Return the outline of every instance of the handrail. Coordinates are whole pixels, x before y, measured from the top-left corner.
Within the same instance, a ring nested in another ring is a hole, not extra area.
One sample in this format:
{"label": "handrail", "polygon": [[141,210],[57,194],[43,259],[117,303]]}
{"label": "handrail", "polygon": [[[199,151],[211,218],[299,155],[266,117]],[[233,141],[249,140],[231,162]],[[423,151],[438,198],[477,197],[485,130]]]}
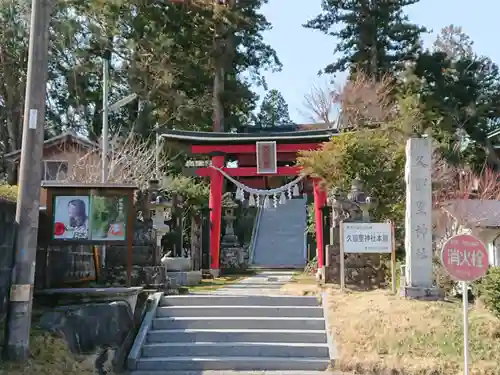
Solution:
{"label": "handrail", "polygon": [[146,309],[140,326],[127,358],[127,370],[137,370],[137,362],[141,354],[142,348],[146,341],[147,334],[152,326],[153,325],[153,321],[156,315],[156,311],[164,294],[163,292],[156,292],[149,297],[147,303]]}
{"label": "handrail", "polygon": [[259,206],[258,208],[257,206],[257,211],[254,222],[249,248],[249,265],[253,264],[255,249],[256,244],[260,225],[260,221],[263,211],[263,209]]}

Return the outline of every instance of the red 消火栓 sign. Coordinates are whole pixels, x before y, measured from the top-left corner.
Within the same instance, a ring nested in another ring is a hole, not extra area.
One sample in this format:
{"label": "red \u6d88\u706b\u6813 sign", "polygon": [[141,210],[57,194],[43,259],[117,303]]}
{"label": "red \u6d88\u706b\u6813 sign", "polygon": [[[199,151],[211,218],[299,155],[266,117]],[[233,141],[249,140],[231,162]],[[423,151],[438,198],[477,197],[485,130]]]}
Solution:
{"label": "red \u6d88\u706b\u6813 sign", "polygon": [[478,239],[471,235],[465,234],[454,236],[447,240],[442,249],[441,254],[441,263],[451,277],[458,281],[470,282],[481,278],[486,274],[488,267],[488,254],[485,245]]}
{"label": "red \u6d88\u706b\u6813 sign", "polygon": [[256,154],[257,174],[277,174],[277,160],[276,141],[263,141],[261,142],[256,142]]}

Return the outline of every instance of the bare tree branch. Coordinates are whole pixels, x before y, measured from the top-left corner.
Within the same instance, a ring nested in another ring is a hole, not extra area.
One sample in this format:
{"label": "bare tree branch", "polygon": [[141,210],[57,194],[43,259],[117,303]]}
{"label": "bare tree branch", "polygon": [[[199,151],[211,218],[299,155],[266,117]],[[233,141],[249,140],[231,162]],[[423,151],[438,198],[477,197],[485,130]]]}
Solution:
{"label": "bare tree branch", "polygon": [[388,77],[383,77],[379,81],[362,74],[358,74],[354,80],[347,81],[340,91],[333,92],[333,96],[334,102],[338,104],[341,110],[340,119],[340,128],[357,128],[367,126],[380,125],[390,119],[394,112],[394,107],[390,96],[393,90],[392,80]]}
{"label": "bare tree branch", "polygon": [[304,96],[304,110],[300,112],[312,122],[324,122],[329,127],[333,127],[333,114],[335,107],[334,94],[333,96],[334,91],[327,82],[322,84],[313,86],[309,93]]}
{"label": "bare tree branch", "polygon": [[[391,97],[393,86],[392,80],[388,77],[382,77],[382,79],[377,81],[363,74],[358,74],[353,80],[349,80],[342,86],[335,87],[329,84],[325,84],[313,87],[310,92],[304,98],[305,113],[313,121],[324,121],[327,125],[342,128],[358,128],[368,126],[379,126],[392,118],[395,112],[395,107]],[[340,112],[337,124],[333,124],[333,114],[337,108]]]}
{"label": "bare tree branch", "polygon": [[[108,181],[111,183],[122,183],[133,184],[140,188],[147,188],[149,180],[156,175],[156,149],[132,132],[126,137],[116,136],[111,140],[111,144],[109,156],[109,164]],[[65,180],[75,182],[96,183],[101,181],[102,162],[100,148],[96,147],[77,160],[73,168],[69,170]],[[166,158],[160,158],[158,167],[161,171],[167,164]]]}
{"label": "bare tree branch", "polygon": [[436,154],[433,163],[433,204],[435,208],[435,227],[436,235],[442,239],[446,239],[467,229],[472,230],[479,226],[485,226],[492,222],[500,222],[500,214],[497,203],[500,199],[499,173],[487,168],[478,174],[473,172],[470,168],[463,168],[453,167],[448,164]]}

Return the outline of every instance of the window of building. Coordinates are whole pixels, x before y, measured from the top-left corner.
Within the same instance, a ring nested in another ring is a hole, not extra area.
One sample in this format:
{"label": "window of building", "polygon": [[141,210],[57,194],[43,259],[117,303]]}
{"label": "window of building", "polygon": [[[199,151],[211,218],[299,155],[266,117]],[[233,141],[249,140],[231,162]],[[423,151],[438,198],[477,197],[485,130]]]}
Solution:
{"label": "window of building", "polygon": [[54,181],[65,180],[68,172],[68,161],[42,161],[42,179],[46,181]]}

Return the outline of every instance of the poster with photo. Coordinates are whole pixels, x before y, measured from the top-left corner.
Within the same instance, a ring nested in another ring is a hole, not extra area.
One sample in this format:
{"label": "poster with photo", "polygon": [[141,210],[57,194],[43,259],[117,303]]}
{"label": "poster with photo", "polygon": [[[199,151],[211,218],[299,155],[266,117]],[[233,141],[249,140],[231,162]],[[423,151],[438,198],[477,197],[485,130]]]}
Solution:
{"label": "poster with photo", "polygon": [[53,200],[53,238],[57,240],[89,240],[89,232],[88,228],[89,224],[90,200],[89,196],[56,196]]}
{"label": "poster with photo", "polygon": [[127,197],[121,196],[92,196],[91,201],[90,232],[90,236],[93,241],[98,241],[102,242],[109,241],[125,241],[126,237],[127,209]]}

